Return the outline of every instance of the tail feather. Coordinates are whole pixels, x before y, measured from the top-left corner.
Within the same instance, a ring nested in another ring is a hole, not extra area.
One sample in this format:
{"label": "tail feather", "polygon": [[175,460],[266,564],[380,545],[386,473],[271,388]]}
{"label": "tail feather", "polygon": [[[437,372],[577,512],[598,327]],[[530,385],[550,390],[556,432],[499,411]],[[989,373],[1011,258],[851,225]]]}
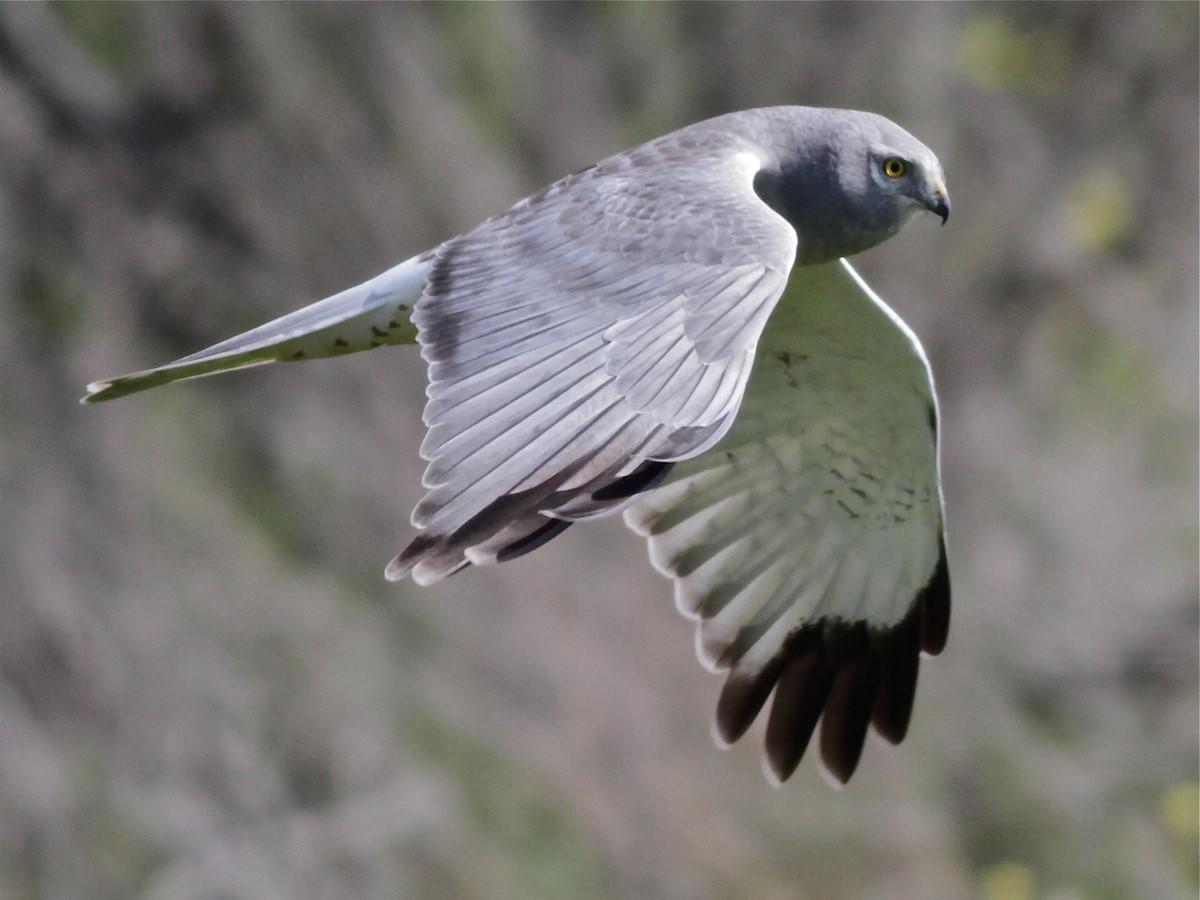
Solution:
{"label": "tail feather", "polygon": [[275,362],[283,362],[342,355],[386,345],[415,343],[416,331],[410,317],[433,263],[428,254],[407,260],[368,281],[169,364],[91,383],[81,402],[92,403],[114,399],[171,382]]}

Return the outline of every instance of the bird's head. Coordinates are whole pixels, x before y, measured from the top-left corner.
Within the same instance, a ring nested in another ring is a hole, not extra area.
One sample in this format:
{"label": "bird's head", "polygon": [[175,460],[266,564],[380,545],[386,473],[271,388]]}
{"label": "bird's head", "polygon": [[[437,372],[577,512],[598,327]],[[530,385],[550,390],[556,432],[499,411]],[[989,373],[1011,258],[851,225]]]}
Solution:
{"label": "bird's head", "polygon": [[918,211],[930,211],[945,223],[950,213],[950,201],[941,164],[933,152],[908,132],[888,119],[872,113],[846,111],[844,120],[834,136],[836,178],[845,203],[848,227],[844,236],[848,244],[866,249],[896,234]]}
{"label": "bird's head", "polygon": [[804,109],[776,145],[769,164],[756,178],[755,187],[761,197],[796,228],[798,239],[797,260],[800,264],[819,263],[860,252],[896,234],[917,211],[928,210],[946,222],[950,212],[950,201],[941,164],[931,150],[898,125],[877,114],[850,110]]}
{"label": "bird's head", "polygon": [[[917,211],[927,210],[938,216],[944,225],[950,214],[950,200],[941,164],[932,151],[906,131],[883,117],[860,114],[868,117],[865,128],[846,162],[858,172],[848,172],[852,184],[866,183],[866,197],[879,208],[883,218],[894,217],[898,220],[897,229]],[[866,168],[868,179],[861,179],[862,167]]]}

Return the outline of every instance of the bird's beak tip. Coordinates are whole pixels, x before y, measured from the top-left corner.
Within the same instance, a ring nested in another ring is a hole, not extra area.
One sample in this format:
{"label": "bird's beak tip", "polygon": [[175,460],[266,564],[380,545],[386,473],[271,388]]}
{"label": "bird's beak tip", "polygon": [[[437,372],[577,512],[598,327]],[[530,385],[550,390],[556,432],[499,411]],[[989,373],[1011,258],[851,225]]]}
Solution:
{"label": "bird's beak tip", "polygon": [[929,207],[931,211],[941,219],[941,223],[944,227],[949,218],[951,210],[951,204],[948,195],[943,194],[939,194],[934,201]]}
{"label": "bird's beak tip", "polygon": [[943,226],[947,223],[951,210],[951,204],[948,192],[944,183],[939,179],[933,194],[932,202],[929,205],[929,209],[940,218]]}

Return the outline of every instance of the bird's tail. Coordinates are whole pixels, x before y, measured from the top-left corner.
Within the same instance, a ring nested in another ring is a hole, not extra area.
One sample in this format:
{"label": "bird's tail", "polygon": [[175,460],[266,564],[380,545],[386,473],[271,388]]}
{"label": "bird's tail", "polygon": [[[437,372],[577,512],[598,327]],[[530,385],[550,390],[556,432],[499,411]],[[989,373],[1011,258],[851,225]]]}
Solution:
{"label": "bird's tail", "polygon": [[410,319],[414,305],[421,294],[433,261],[429,254],[407,260],[368,281],[166,365],[91,383],[81,402],[94,404],[172,382],[274,362],[294,361],[348,354],[381,346],[416,342],[416,330]]}

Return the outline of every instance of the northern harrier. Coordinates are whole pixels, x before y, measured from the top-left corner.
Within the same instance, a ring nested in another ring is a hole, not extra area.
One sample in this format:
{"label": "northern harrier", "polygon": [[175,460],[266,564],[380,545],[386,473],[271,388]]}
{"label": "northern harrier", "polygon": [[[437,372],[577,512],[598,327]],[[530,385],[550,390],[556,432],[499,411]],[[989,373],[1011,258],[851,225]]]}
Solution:
{"label": "northern harrier", "polygon": [[773,692],[765,739],[767,774],[782,782],[796,769],[820,718],[820,757],[833,777],[845,783],[858,763],[868,725],[893,744],[904,738],[910,718],[920,653],[938,654],[946,642],[950,601],[938,466],[937,405],[927,362],[917,338],[841,258],[890,238],[920,209],[947,219],[950,208],[941,166],[932,152],[893,122],[868,112],[777,106],[733,113],[688,126],[567,176],[488,221],[359,285],[169,365],[91,384],[86,402],[106,400],[170,382],[254,365],[325,357],[417,341],[428,366],[424,495],[411,516],[418,533],[387,567],[386,577],[431,584],[466,566],[508,561],[540,546],[574,522],[624,510],[626,524],[647,538],[653,565],[674,580],[677,607],[698,622],[697,650],[705,666],[729,673],[717,705],[716,734],[726,744],[742,736]]}

